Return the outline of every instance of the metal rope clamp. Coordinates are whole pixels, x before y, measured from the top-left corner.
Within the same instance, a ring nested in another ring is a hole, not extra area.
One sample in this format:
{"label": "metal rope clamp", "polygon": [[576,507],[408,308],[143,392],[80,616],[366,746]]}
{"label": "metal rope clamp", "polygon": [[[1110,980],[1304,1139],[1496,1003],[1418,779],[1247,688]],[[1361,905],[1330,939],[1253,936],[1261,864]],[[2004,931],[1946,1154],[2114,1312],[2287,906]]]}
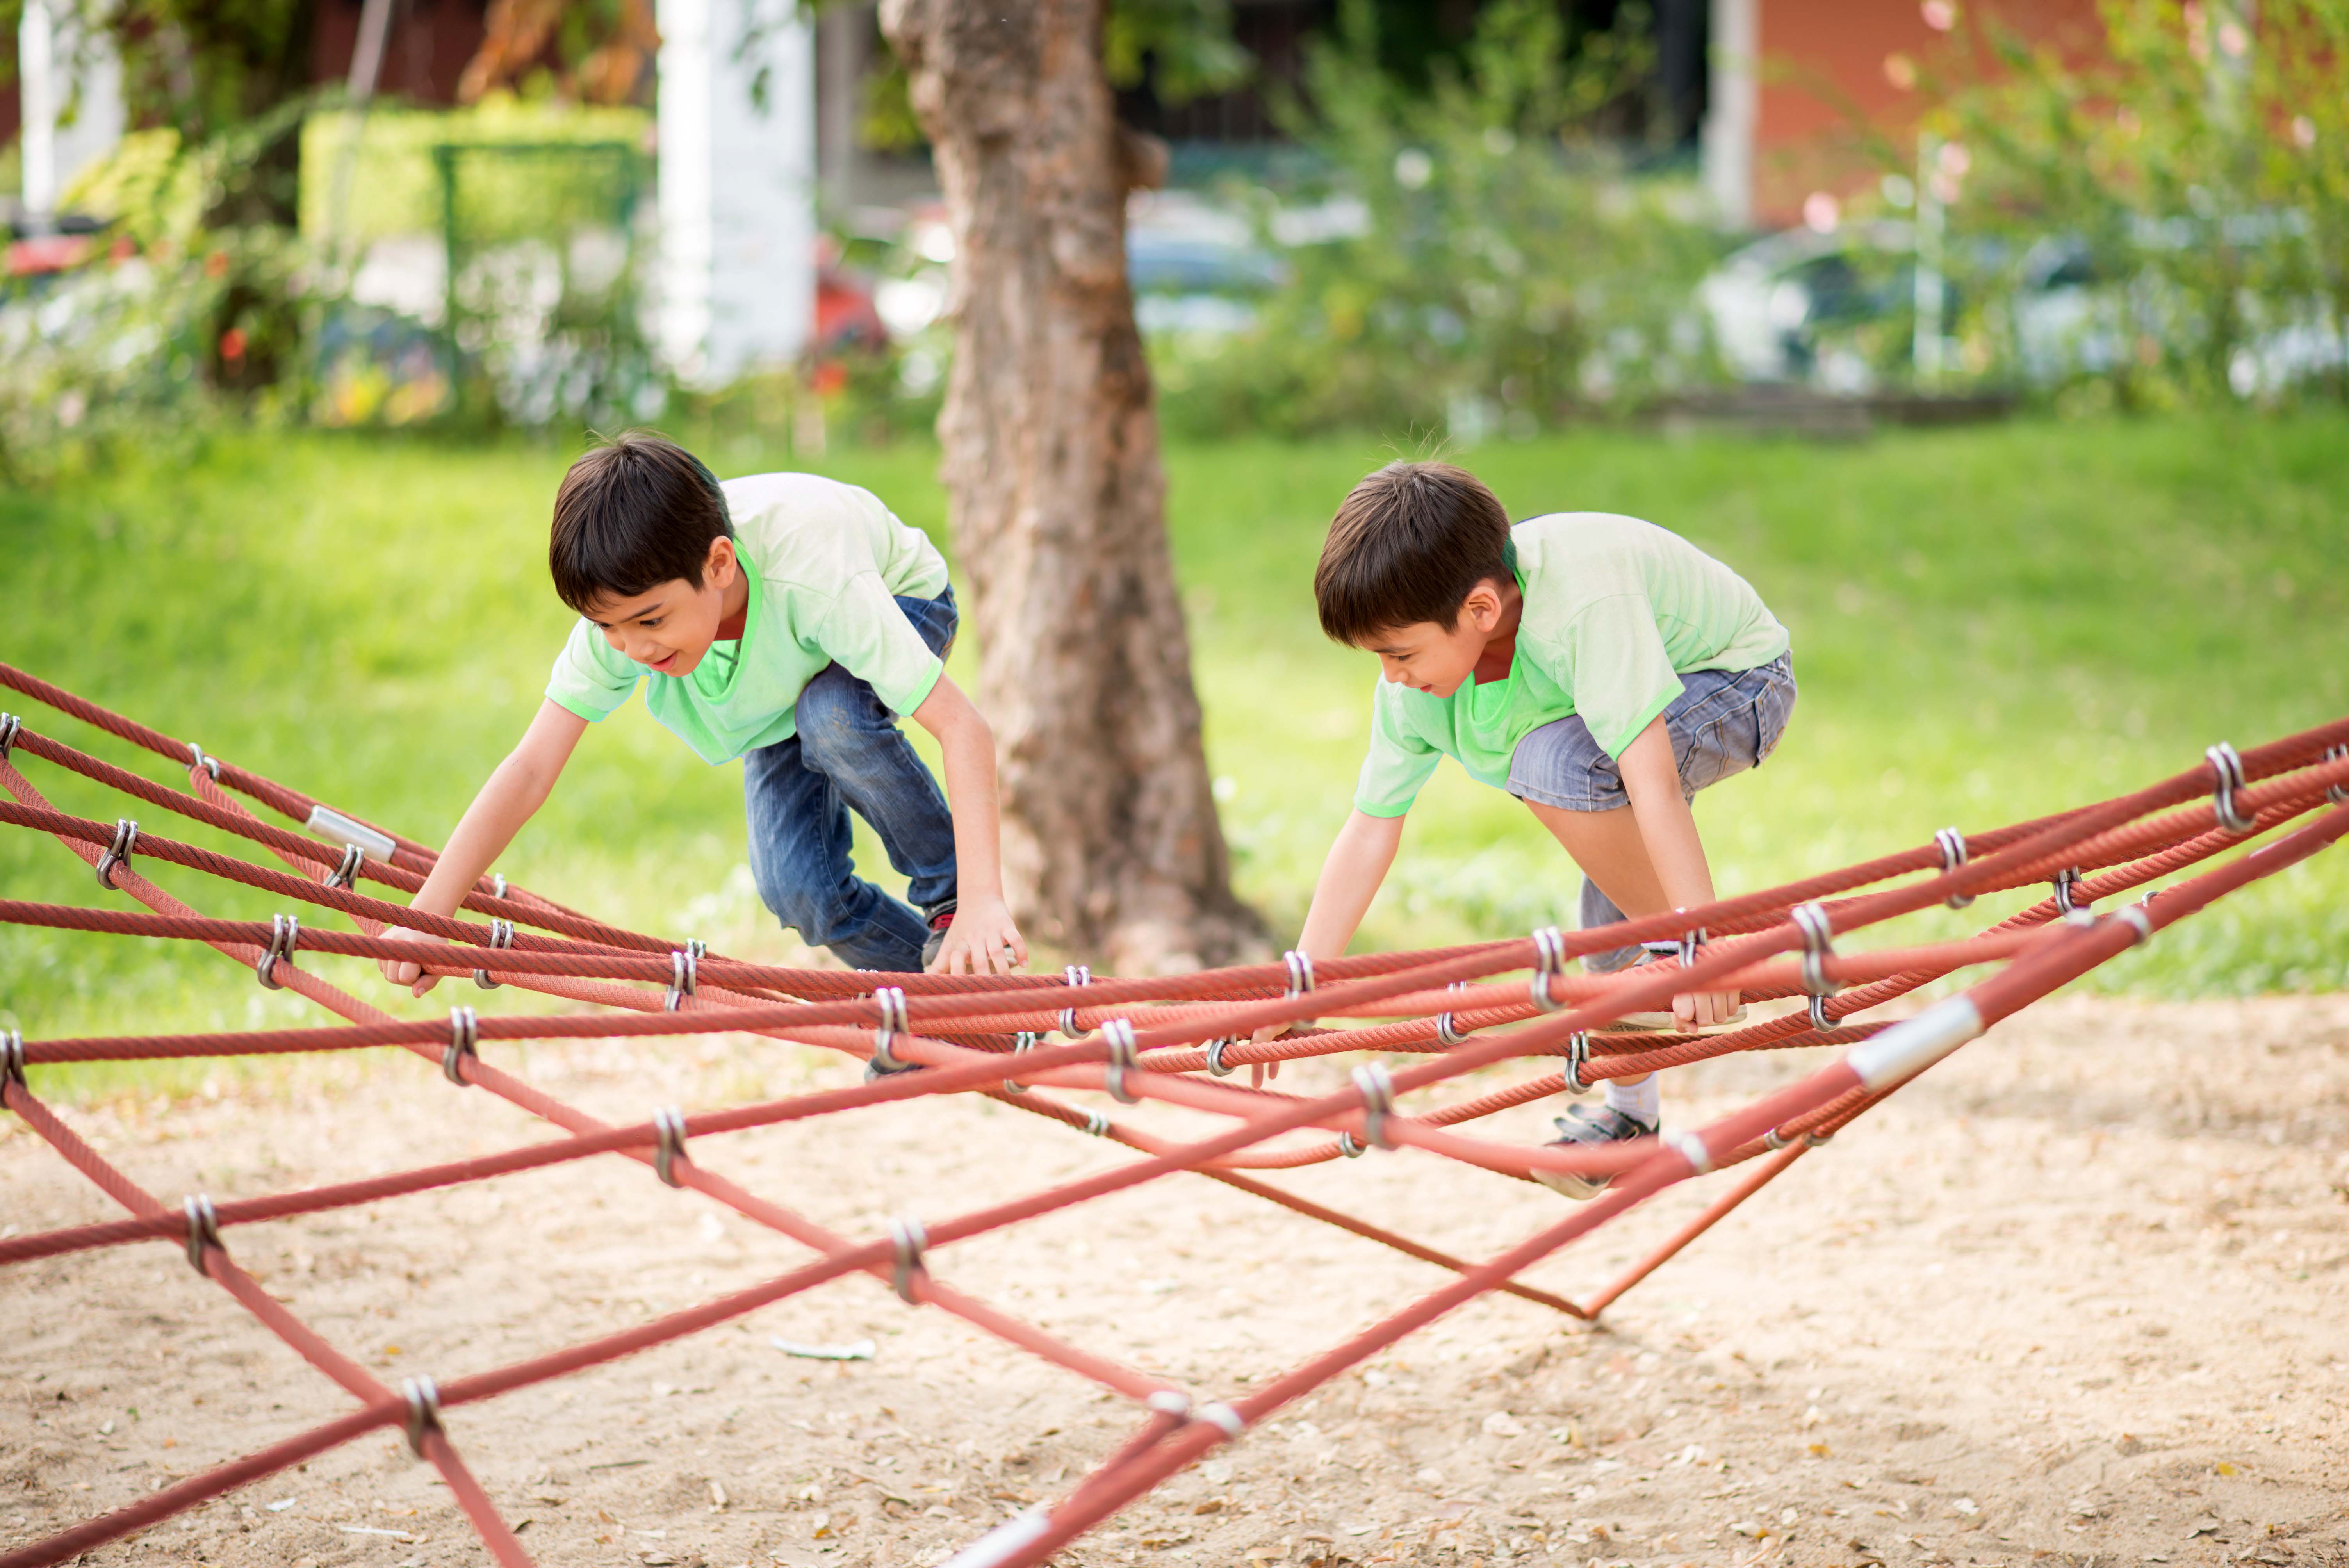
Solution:
{"label": "metal rope clamp", "polygon": [[[2349,744],[2329,747],[2323,755],[2322,763],[2328,765],[2349,761]],[[2333,805],[2349,805],[2349,786],[2337,784],[2327,787],[2325,799]]]}
{"label": "metal rope clamp", "polygon": [[1536,970],[1528,987],[1529,999],[1539,1011],[1547,1013],[1558,1010],[1565,1005],[1552,998],[1549,985],[1550,978],[1563,970],[1565,959],[1563,936],[1557,926],[1538,928],[1531,934],[1536,957]]}
{"label": "metal rope clamp", "polygon": [[111,844],[93,868],[99,887],[110,891],[117,891],[113,877],[117,868],[127,868],[138,839],[139,826],[135,820],[119,819]]}
{"label": "metal rope clamp", "polygon": [[355,842],[345,845],[345,850],[337,867],[326,877],[323,885],[328,888],[348,891],[353,889],[359,870],[365,861],[365,852],[362,847]]}
{"label": "metal rope clamp", "polygon": [[469,1087],[469,1081],[462,1074],[462,1064],[469,1057],[477,1059],[478,1017],[474,1008],[466,1006],[451,1006],[450,1016],[450,1039],[442,1056],[442,1071],[448,1079],[460,1087]]}
{"label": "metal rope clamp", "polygon": [[220,782],[220,762],[204,752],[198,743],[188,742],[191,769],[202,768],[214,783]]}
{"label": "metal rope clamp", "polygon": [[[1435,1018],[1436,1037],[1439,1043],[1448,1047],[1459,1047],[1468,1042],[1468,1036],[1458,1028],[1454,1012],[1447,1010],[1438,1014]],[[1447,985],[1446,990],[1465,990],[1467,983],[1463,980]]]}
{"label": "metal rope clamp", "polygon": [[694,996],[698,984],[698,962],[706,952],[706,944],[697,939],[688,941],[685,947],[672,952],[672,981],[664,1001],[664,1010],[673,1012],[680,1010],[685,1000]]}
{"label": "metal rope clamp", "polygon": [[684,1114],[678,1107],[667,1107],[656,1111],[652,1122],[656,1135],[654,1165],[657,1176],[664,1183],[676,1189],[683,1184],[675,1172],[675,1163],[685,1156],[687,1129]]}
{"label": "metal rope clamp", "polygon": [[[1944,875],[1952,874],[1968,862],[1968,846],[1963,834],[1957,827],[1950,826],[1936,831],[1934,842],[1940,853]],[[1948,908],[1962,909],[1976,902],[1973,894],[1951,893],[1944,901]]]}
{"label": "metal rope clamp", "polygon": [[[1034,1051],[1040,1042],[1040,1037],[1033,1031],[1020,1030],[1015,1035],[1011,1053],[1014,1057]],[[1008,1078],[1001,1085],[1002,1091],[1011,1094],[1023,1094],[1029,1092],[1029,1086]]]}
{"label": "metal rope clamp", "polygon": [[875,988],[873,997],[879,1010],[881,1021],[874,1032],[874,1049],[867,1064],[867,1079],[916,1069],[920,1064],[905,1061],[891,1049],[897,1034],[911,1033],[905,993],[902,988],[885,986]]}
{"label": "metal rope clamp", "polygon": [[274,977],[274,968],[281,960],[291,969],[298,940],[299,925],[298,915],[273,914],[271,942],[255,961],[255,974],[258,983],[267,990],[283,990],[285,985]]}
{"label": "metal rope clamp", "polygon": [[917,1276],[927,1277],[925,1258],[926,1232],[919,1220],[907,1216],[891,1219],[888,1229],[894,1254],[893,1285],[899,1297],[908,1305],[920,1305],[913,1288]]}
{"label": "metal rope clamp", "polygon": [[21,1087],[26,1084],[26,1062],[24,1040],[20,1028],[11,1027],[0,1032],[0,1083],[14,1082]]}
{"label": "metal rope clamp", "polygon": [[503,901],[508,897],[508,880],[503,872],[492,873],[492,896]]}
{"label": "metal rope clamp", "polygon": [[12,713],[0,712],[0,763],[6,763],[21,727],[21,719]]}
{"label": "metal rope clamp", "polygon": [[1089,1110],[1086,1114],[1086,1121],[1082,1130],[1092,1137],[1103,1138],[1108,1137],[1112,1125],[1106,1115],[1097,1110]]}
{"label": "metal rope clamp", "polygon": [[1314,965],[1310,955],[1301,950],[1289,950],[1282,956],[1288,978],[1285,997],[1291,998],[1309,994],[1315,988]]}
{"label": "metal rope clamp", "polygon": [[2241,834],[2251,832],[2255,826],[2254,820],[2243,815],[2235,802],[2235,796],[2249,788],[2241,758],[2230,743],[2221,742],[2206,749],[2205,755],[2214,772],[2213,809],[2218,826],[2230,833]]}
{"label": "metal rope clamp", "polygon": [[[1064,984],[1072,989],[1092,985],[1092,974],[1088,965],[1074,965],[1064,967]],[[1063,1036],[1071,1040],[1078,1038],[1083,1032],[1077,1025],[1074,1006],[1063,1008],[1060,1015],[1059,1029]]]}
{"label": "metal rope clamp", "polygon": [[1762,1139],[1765,1148],[1773,1151],[1780,1151],[1788,1147],[1789,1142],[1775,1126],[1766,1131]]}
{"label": "metal rope clamp", "polygon": [[1138,1104],[1140,1097],[1128,1089],[1126,1074],[1139,1071],[1136,1035],[1129,1019],[1112,1017],[1102,1024],[1101,1032],[1108,1048],[1108,1059],[1104,1073],[1104,1089],[1115,1099],[1123,1104]]}
{"label": "metal rope clamp", "polygon": [[1223,1055],[1228,1047],[1241,1042],[1236,1037],[1226,1037],[1209,1040],[1205,1044],[1206,1066],[1211,1076],[1220,1078],[1230,1077],[1237,1069],[1237,1064],[1228,1063]]}
{"label": "metal rope clamp", "polygon": [[1563,1078],[1566,1091],[1578,1096],[1586,1095],[1594,1087],[1586,1078],[1584,1071],[1591,1059],[1588,1031],[1577,1030],[1569,1037]]}
{"label": "metal rope clamp", "polygon": [[186,1253],[191,1266],[201,1275],[206,1275],[205,1253],[208,1247],[225,1248],[221,1237],[215,1207],[208,1196],[199,1193],[188,1196],[183,1202],[186,1228]]}
{"label": "metal rope clamp", "polygon": [[1387,1129],[1387,1122],[1393,1110],[1393,1087],[1391,1076],[1383,1066],[1374,1063],[1358,1065],[1352,1071],[1351,1079],[1364,1104],[1364,1139],[1370,1146],[1387,1150],[1392,1150],[1396,1145]]}
{"label": "metal rope clamp", "polygon": [[419,1376],[403,1379],[401,1396],[405,1408],[404,1432],[411,1452],[418,1458],[425,1457],[424,1445],[427,1435],[440,1429],[439,1390],[432,1377]]}
{"label": "metal rope clamp", "polygon": [[2057,913],[2067,919],[2085,912],[2085,906],[2074,896],[2074,888],[2083,880],[2077,868],[2066,868],[2058,872],[2052,881],[2053,898]]}
{"label": "metal rope clamp", "polygon": [[1789,913],[1789,918],[1801,933],[1804,944],[1799,975],[1806,994],[1817,1000],[1832,995],[1840,990],[1840,984],[1828,980],[1824,970],[1825,959],[1833,956],[1831,920],[1825,909],[1816,903],[1795,905]]}
{"label": "metal rope clamp", "polygon": [[1705,928],[1700,927],[1686,933],[1680,938],[1678,956],[1682,968],[1692,967],[1696,962],[1699,952],[1707,943],[1708,937]]}
{"label": "metal rope clamp", "polygon": [[[502,919],[492,919],[488,947],[494,950],[511,949],[515,930],[511,922]],[[503,983],[492,979],[487,968],[476,968],[472,973],[473,983],[481,989],[487,990],[501,988]]]}

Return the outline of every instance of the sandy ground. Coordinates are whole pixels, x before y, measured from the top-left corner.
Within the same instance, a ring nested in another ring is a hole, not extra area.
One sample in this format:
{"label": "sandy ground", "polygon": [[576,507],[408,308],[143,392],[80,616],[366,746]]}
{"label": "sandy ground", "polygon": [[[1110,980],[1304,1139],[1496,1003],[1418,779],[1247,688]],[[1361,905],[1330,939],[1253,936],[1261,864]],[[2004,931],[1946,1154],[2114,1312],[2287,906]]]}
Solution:
{"label": "sandy ground", "polygon": [[[2349,996],[2163,1007],[2064,1000],[2005,1025],[1790,1172],[1590,1328],[1504,1296],[1463,1309],[1185,1474],[1069,1553],[1079,1563],[1794,1563],[2349,1564]],[[450,1416],[451,1435],[539,1560],[549,1564],[929,1564],[1031,1500],[1057,1495],[1133,1424],[1123,1402],[857,1277],[677,1346]],[[233,1253],[313,1326],[384,1376],[456,1375],[593,1336],[782,1271],[807,1255],[793,1244],[613,1159],[229,1234]],[[161,1243],[16,1267],[0,1279],[0,1551],[346,1410],[347,1402]],[[1087,1346],[1170,1375],[1207,1397],[1233,1394],[1435,1284],[1439,1272],[1197,1178],[1181,1178],[935,1254],[938,1275]],[[75,1109],[71,1121],[158,1194],[250,1195],[531,1141],[540,1125],[409,1058],[308,1066],[269,1094]],[[994,1105],[925,1103],[696,1144],[701,1162],[858,1237],[901,1211],[936,1216],[1117,1161],[1114,1149]],[[381,1434],[88,1557],[93,1563],[446,1565],[487,1561],[433,1473]],[[853,1067],[792,1047],[716,1040],[501,1051],[537,1081],[605,1115],[637,1118],[671,1100],[702,1108],[854,1078]],[[1559,1212],[1547,1191],[1406,1152],[1278,1178],[1308,1194],[1474,1256],[1495,1251]],[[0,1130],[0,1222],[24,1231],[114,1217],[103,1198],[11,1119]],[[1735,1178],[1672,1192],[1531,1276],[1586,1295]],[[1668,1119],[1723,1111],[1806,1065],[1784,1054],[1691,1068],[1670,1087]],[[878,1344],[873,1360],[829,1364],[785,1355],[772,1340]],[[1554,1103],[1488,1123],[1496,1135],[1532,1138]]]}

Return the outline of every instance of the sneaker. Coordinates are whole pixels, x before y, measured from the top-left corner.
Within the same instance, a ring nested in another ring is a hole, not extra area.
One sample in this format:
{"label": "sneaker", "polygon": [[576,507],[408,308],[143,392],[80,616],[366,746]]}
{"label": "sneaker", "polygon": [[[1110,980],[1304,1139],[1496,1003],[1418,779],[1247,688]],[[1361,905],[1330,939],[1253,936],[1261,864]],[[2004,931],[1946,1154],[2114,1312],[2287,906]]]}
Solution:
{"label": "sneaker", "polygon": [[[1550,1148],[1578,1148],[1653,1136],[1658,1130],[1612,1108],[1568,1107],[1568,1115],[1553,1119],[1561,1137],[1544,1146]],[[1537,1170],[1532,1173],[1537,1181],[1571,1199],[1584,1202],[1595,1198],[1611,1184],[1611,1177],[1585,1175],[1558,1171]]]}
{"label": "sneaker", "polygon": [[[1601,1028],[1629,1031],[1682,1032],[1702,1034],[1723,1031],[1742,1026],[1747,1016],[1747,1006],[1742,1000],[1730,1017],[1721,1023],[1691,1029],[1680,1023],[1676,1016],[1670,1008],[1634,1012],[1626,1015]],[[1650,950],[1632,964],[1613,974],[1624,975],[1659,962],[1673,954]]]}
{"label": "sneaker", "polygon": [[934,962],[942,949],[947,932],[953,923],[958,900],[949,899],[931,909],[927,913],[928,934],[925,941],[921,955],[921,966],[926,971]]}

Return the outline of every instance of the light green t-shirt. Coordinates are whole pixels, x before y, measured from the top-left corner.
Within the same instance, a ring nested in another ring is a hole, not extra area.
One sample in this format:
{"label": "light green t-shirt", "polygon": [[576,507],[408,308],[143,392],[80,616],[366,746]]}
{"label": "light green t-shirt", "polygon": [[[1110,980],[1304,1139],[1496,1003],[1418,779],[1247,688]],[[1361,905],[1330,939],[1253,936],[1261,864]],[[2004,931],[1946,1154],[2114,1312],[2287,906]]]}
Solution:
{"label": "light green t-shirt", "polygon": [[1751,586],[1730,569],[1665,529],[1624,515],[1582,512],[1548,514],[1516,524],[1512,533],[1524,603],[1510,674],[1498,683],[1480,686],[1473,676],[1449,699],[1381,680],[1374,694],[1371,744],[1358,782],[1354,805],[1367,815],[1404,815],[1444,755],[1453,756],[1475,779],[1505,789],[1516,745],[1535,727],[1578,713],[1608,755],[1618,757],[1682,690],[1679,676],[1693,671],[1753,669],[1787,652],[1790,638]]}
{"label": "light green t-shirt", "polygon": [[698,665],[684,677],[656,674],[615,651],[593,622],[581,618],[554,664],[545,696],[583,718],[598,722],[623,705],[641,676],[653,717],[709,763],[726,762],[795,734],[794,704],[811,679],[833,662],[869,684],[893,712],[909,714],[927,696],[944,668],[894,600],[895,596],[934,598],[947,587],[948,571],[936,547],[866,490],[811,474],[775,473],[732,480],[722,485],[749,587],[743,636],[717,642]]}

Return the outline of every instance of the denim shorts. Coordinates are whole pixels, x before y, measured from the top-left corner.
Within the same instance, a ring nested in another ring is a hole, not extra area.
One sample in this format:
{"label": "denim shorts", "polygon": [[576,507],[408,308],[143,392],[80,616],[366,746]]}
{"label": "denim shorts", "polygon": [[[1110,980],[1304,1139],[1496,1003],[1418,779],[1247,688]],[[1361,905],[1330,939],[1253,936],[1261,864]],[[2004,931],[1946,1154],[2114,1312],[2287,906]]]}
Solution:
{"label": "denim shorts", "polygon": [[[1797,696],[1789,653],[1764,665],[1743,671],[1699,671],[1682,676],[1682,692],[1663,709],[1684,798],[1759,764],[1777,747]],[[1513,752],[1507,788],[1517,798],[1558,809],[1596,813],[1629,806],[1618,761],[1595,741],[1580,716],[1570,716],[1537,727],[1522,738]]]}

